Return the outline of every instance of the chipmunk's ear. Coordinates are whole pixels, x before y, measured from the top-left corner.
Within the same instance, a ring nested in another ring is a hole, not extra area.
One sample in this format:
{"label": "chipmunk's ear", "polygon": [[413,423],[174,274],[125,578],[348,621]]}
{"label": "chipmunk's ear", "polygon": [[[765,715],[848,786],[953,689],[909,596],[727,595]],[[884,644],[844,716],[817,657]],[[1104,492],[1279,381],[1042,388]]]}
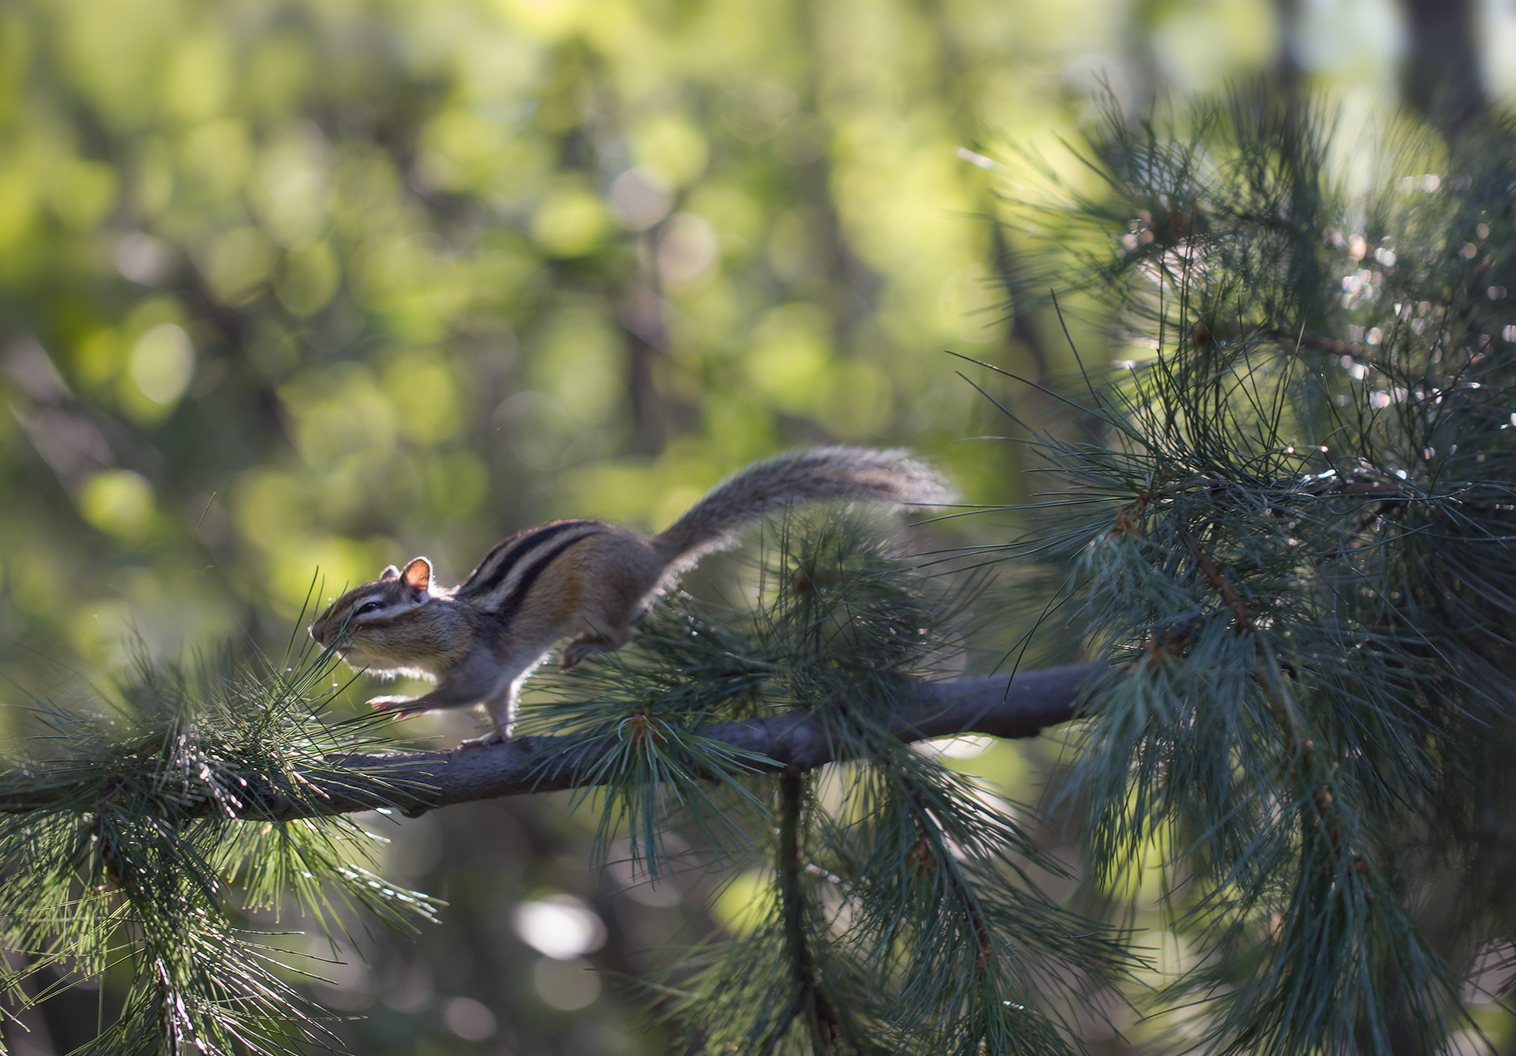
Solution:
{"label": "chipmunk's ear", "polygon": [[426,557],[418,557],[409,562],[405,568],[403,574],[404,581],[408,587],[419,592],[427,590],[430,586],[432,575],[432,565]]}
{"label": "chipmunk's ear", "polygon": [[400,571],[395,565],[391,564],[384,569],[379,578],[379,582],[386,582],[396,580],[400,578]]}

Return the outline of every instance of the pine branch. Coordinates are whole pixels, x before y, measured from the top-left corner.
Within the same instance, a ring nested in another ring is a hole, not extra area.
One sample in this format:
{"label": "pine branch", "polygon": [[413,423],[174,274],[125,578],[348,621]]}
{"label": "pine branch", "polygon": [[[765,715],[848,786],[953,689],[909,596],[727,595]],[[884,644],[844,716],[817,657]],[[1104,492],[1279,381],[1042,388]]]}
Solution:
{"label": "pine branch", "polygon": [[844,1033],[842,1023],[823,989],[823,976],[818,971],[806,932],[806,908],[800,880],[806,864],[802,852],[800,834],[805,783],[799,771],[787,768],[780,777],[779,857],[778,865],[779,891],[786,949],[795,987],[791,1005],[775,1027],[763,1051],[765,1055],[775,1050],[796,1018],[803,1019],[810,1037],[812,1053],[819,1056],[836,1051]]}
{"label": "pine branch", "polygon": [[[491,747],[415,753],[355,754],[328,761],[342,772],[311,778],[296,798],[288,788],[249,789],[235,810],[241,817],[282,821],[304,816],[329,816],[379,808],[396,809],[412,817],[456,803],[602,784],[605,775],[594,762],[616,748],[612,737],[586,744],[568,736],[529,737]],[[1085,663],[1002,676],[985,676],[938,683],[921,682],[890,726],[904,741],[915,741],[961,733],[977,733],[1010,738],[1029,737],[1074,717],[1075,706],[1104,669],[1101,664]],[[796,712],[745,721],[711,724],[699,730],[702,736],[743,753],[761,753],[770,763],[744,763],[749,771],[808,771],[838,758],[821,722],[807,712]],[[77,793],[74,785],[39,777],[32,789],[0,793],[0,813],[20,814],[41,809]],[[201,812],[210,813],[214,806],[207,801]]]}

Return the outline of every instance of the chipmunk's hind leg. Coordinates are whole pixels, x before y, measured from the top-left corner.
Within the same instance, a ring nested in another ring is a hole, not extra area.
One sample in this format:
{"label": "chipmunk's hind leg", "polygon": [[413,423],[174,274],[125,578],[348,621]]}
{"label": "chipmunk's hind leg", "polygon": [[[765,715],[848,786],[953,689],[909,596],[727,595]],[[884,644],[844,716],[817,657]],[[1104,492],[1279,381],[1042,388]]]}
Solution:
{"label": "chipmunk's hind leg", "polygon": [[562,668],[567,671],[593,652],[615,652],[631,640],[631,625],[645,616],[667,570],[667,563],[647,539],[623,532],[624,539],[636,541],[624,550],[617,549],[622,558],[615,566],[603,566],[598,569],[600,587],[592,594],[596,601],[585,606],[577,620],[578,626],[587,628],[565,646],[562,658]]}
{"label": "chipmunk's hind leg", "polygon": [[621,648],[630,641],[631,632],[629,627],[624,626],[617,628],[611,628],[595,633],[587,633],[573,640],[565,647],[562,660],[562,670],[568,670],[575,666],[588,655],[594,652],[610,652]]}

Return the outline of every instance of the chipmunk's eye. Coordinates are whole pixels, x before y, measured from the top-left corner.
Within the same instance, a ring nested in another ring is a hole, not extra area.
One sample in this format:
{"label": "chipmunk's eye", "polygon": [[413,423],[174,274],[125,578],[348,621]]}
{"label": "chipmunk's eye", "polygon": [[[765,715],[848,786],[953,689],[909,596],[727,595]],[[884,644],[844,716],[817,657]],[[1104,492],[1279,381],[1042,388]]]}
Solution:
{"label": "chipmunk's eye", "polygon": [[370,601],[359,607],[356,611],[355,615],[360,616],[373,611],[383,608],[382,602],[376,601]]}

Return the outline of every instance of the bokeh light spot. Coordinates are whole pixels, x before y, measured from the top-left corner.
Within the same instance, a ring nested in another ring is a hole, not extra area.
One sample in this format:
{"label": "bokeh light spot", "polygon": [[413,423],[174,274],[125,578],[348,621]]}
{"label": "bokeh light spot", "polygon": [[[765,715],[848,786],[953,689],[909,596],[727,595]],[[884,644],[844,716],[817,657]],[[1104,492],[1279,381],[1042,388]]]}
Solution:
{"label": "bokeh light spot", "polygon": [[179,400],[188,386],[195,370],[195,351],[188,335],[181,327],[171,323],[164,323],[150,328],[138,338],[133,347],[129,367],[131,378],[143,395],[156,404],[169,405]]}
{"label": "bokeh light spot", "polygon": [[584,255],[594,249],[607,229],[607,209],[600,199],[587,190],[571,187],[557,190],[541,203],[532,219],[532,234],[542,248],[554,256],[573,257]]}
{"label": "bokeh light spot", "polygon": [[150,530],[154,512],[153,488],[144,477],[129,470],[110,470],[94,474],[85,481],[78,494],[78,507],[85,520],[97,529],[129,540],[139,538]]}
{"label": "bokeh light spot", "polygon": [[483,1003],[467,997],[456,997],[449,1000],[443,1012],[443,1021],[448,1030],[466,1041],[482,1041],[492,1036],[497,1030],[497,1021],[493,1012]]}
{"label": "bokeh light spot", "polygon": [[601,948],[607,939],[605,926],[588,902],[569,895],[560,894],[521,903],[513,911],[512,922],[516,933],[522,940],[549,958],[566,961]]}
{"label": "bokeh light spot", "polygon": [[204,257],[202,269],[214,295],[224,304],[239,306],[252,302],[261,293],[274,265],[274,248],[266,236],[255,227],[245,226],[230,230],[216,239]]}
{"label": "bokeh light spot", "polygon": [[711,912],[718,922],[730,932],[737,935],[748,935],[763,922],[774,908],[773,873],[767,869],[754,869],[740,874],[724,887],[712,905]]}
{"label": "bokeh light spot", "polygon": [[672,186],[685,186],[693,182],[704,172],[708,162],[709,150],[706,140],[698,128],[681,115],[669,114],[649,120],[636,130],[633,145],[633,156]]}
{"label": "bokeh light spot", "polygon": [[314,314],[328,303],[336,291],[340,274],[336,257],[327,242],[319,241],[311,245],[287,254],[279,270],[275,283],[275,292],[280,302],[293,316],[306,317]]}
{"label": "bokeh light spot", "polygon": [[673,283],[689,283],[704,275],[717,260],[719,247],[715,231],[705,219],[690,213],[678,213],[669,220],[660,242],[657,256],[660,273]]}
{"label": "bokeh light spot", "polygon": [[602,987],[600,980],[589,964],[581,959],[560,961],[545,957],[534,969],[534,981],[538,994],[546,1004],[561,1011],[577,1011],[594,1003],[600,995]]}
{"label": "bokeh light spot", "polygon": [[608,196],[613,215],[618,223],[629,230],[640,231],[652,226],[667,215],[673,204],[674,196],[661,175],[644,166],[637,166],[623,172],[612,182]]}

